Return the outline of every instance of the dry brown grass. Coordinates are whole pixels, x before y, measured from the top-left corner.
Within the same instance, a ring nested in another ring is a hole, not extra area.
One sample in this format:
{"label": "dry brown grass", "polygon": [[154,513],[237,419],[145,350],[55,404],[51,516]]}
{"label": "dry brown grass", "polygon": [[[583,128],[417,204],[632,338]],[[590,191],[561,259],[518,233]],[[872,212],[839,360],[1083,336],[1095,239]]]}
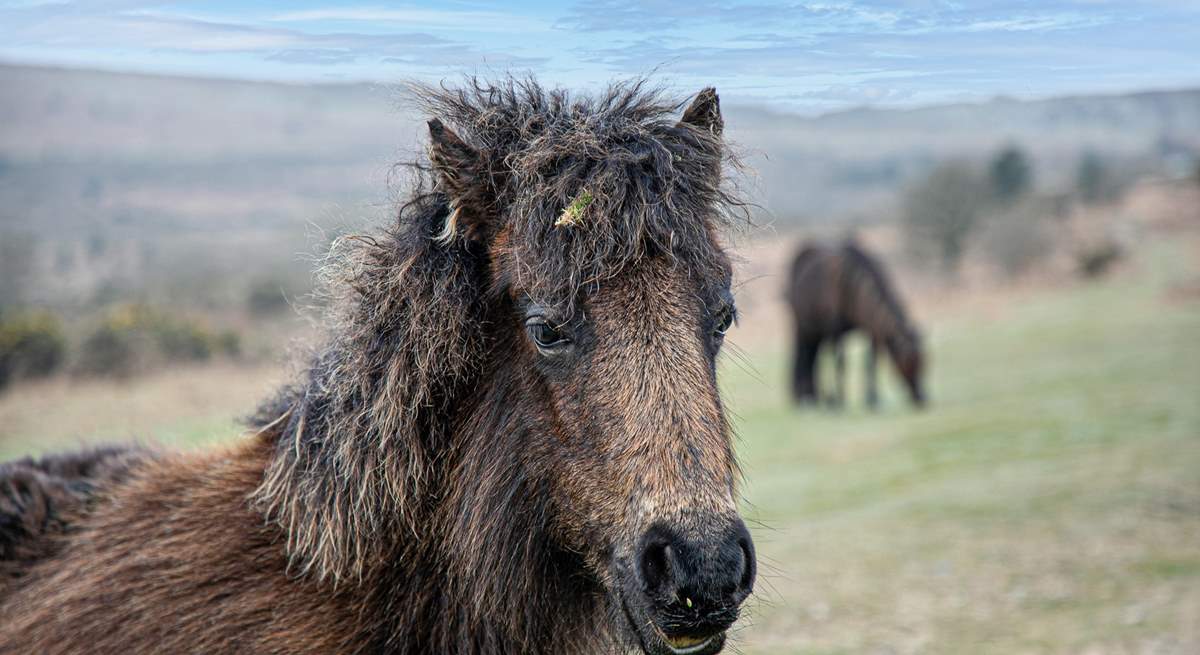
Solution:
{"label": "dry brown grass", "polygon": [[266,397],[283,378],[281,368],[270,366],[238,366],[231,363],[164,370],[121,383],[106,379],[79,380],[63,378],[17,386],[0,396],[0,455],[7,458],[31,452],[43,452],[73,447],[86,442],[138,439],[168,445],[186,446],[230,438],[239,432],[238,418],[252,412],[260,399]]}

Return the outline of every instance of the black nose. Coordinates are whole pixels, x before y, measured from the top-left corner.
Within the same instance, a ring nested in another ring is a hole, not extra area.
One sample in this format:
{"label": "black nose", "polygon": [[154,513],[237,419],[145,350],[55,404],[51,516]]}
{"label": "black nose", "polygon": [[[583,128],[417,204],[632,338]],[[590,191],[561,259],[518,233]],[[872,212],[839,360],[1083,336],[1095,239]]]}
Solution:
{"label": "black nose", "polygon": [[755,560],[753,544],[745,524],[737,518],[720,520],[721,527],[715,530],[710,527],[697,532],[677,530],[659,523],[645,533],[640,543],[637,562],[644,593],[654,613],[668,619],[661,627],[668,629],[675,627],[682,632],[716,632],[726,629],[736,619],[738,607],[752,591],[755,574]]}

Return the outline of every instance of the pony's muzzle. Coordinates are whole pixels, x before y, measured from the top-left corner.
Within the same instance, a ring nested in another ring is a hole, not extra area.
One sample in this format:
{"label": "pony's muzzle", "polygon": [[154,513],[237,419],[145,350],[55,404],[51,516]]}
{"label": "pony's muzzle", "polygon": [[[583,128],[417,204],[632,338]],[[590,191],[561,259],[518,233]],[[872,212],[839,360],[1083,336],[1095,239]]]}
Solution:
{"label": "pony's muzzle", "polygon": [[743,521],[736,517],[716,517],[706,522],[704,529],[683,531],[662,523],[655,524],[643,534],[636,552],[637,594],[654,635],[643,635],[644,641],[658,642],[658,648],[647,647],[647,651],[681,655],[717,653],[724,644],[724,633],[737,618],[739,607],[752,591],[756,568],[753,543]]}

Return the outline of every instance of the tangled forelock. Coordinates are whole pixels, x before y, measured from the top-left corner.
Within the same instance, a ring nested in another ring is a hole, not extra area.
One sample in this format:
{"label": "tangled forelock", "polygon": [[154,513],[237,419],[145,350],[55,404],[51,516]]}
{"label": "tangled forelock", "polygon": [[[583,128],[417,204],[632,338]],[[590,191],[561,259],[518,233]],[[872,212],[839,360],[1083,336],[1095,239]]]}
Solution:
{"label": "tangled forelock", "polygon": [[[721,134],[679,121],[683,104],[642,80],[612,84],[599,94],[585,95],[545,88],[533,80],[508,77],[496,83],[470,79],[460,88],[414,87],[414,95],[422,111],[451,125],[460,137],[480,153],[483,184],[491,201],[488,230],[493,234],[505,232],[513,282],[544,303],[573,298],[584,286],[601,282],[649,255],[667,255],[701,267],[721,258],[713,233],[727,225],[747,219],[746,204],[739,200],[722,168],[739,166],[722,145]],[[584,196],[588,201],[575,220],[562,225],[562,213]]]}

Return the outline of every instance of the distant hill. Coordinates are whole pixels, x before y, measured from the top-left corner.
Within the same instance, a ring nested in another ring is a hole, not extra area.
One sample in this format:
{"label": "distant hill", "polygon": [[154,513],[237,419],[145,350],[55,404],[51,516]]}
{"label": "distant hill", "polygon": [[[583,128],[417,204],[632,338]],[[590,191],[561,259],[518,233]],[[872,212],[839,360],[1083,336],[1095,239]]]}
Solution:
{"label": "distant hill", "polygon": [[793,220],[816,222],[854,214],[888,211],[899,188],[940,161],[953,157],[979,161],[1006,144],[1017,144],[1032,154],[1041,183],[1061,186],[1073,177],[1079,157],[1086,151],[1152,168],[1173,151],[1200,152],[1200,88],[1177,91],[1134,93],[1126,95],[1071,97],[1032,101],[997,99],[983,104],[960,104],[908,110],[856,109],[809,119],[760,109],[731,108],[727,120],[734,138],[754,149],[756,163],[770,207],[784,223]]}
{"label": "distant hill", "polygon": [[[291,85],[0,65],[0,234],[20,232],[36,239],[40,269],[53,274],[50,294],[89,297],[109,286],[138,286],[164,265],[179,284],[208,272],[237,271],[249,276],[307,269],[295,253],[312,250],[307,226],[337,229],[388,214],[391,167],[414,149],[422,123],[399,108],[397,90],[386,85],[348,84]],[[1174,150],[1200,151],[1200,89],[1026,101],[1006,100],[908,110],[857,109],[813,118],[733,105],[725,107],[730,136],[758,177],[751,191],[779,225],[889,219],[898,189],[942,159],[956,157],[979,160],[1004,143],[1018,143],[1032,153],[1040,182],[1053,185],[1069,178],[1079,155],[1089,149],[1149,166]]]}
{"label": "distant hill", "polygon": [[40,299],[81,301],[133,292],[167,297],[201,293],[215,302],[244,293],[243,289],[194,289],[212,280],[292,279],[292,287],[305,287],[311,263],[305,256],[327,238],[318,233],[378,218],[389,213],[389,177],[402,145],[414,143],[416,125],[396,110],[394,90],[368,85],[304,86],[6,66],[0,66],[0,236],[17,233],[37,243]]}

